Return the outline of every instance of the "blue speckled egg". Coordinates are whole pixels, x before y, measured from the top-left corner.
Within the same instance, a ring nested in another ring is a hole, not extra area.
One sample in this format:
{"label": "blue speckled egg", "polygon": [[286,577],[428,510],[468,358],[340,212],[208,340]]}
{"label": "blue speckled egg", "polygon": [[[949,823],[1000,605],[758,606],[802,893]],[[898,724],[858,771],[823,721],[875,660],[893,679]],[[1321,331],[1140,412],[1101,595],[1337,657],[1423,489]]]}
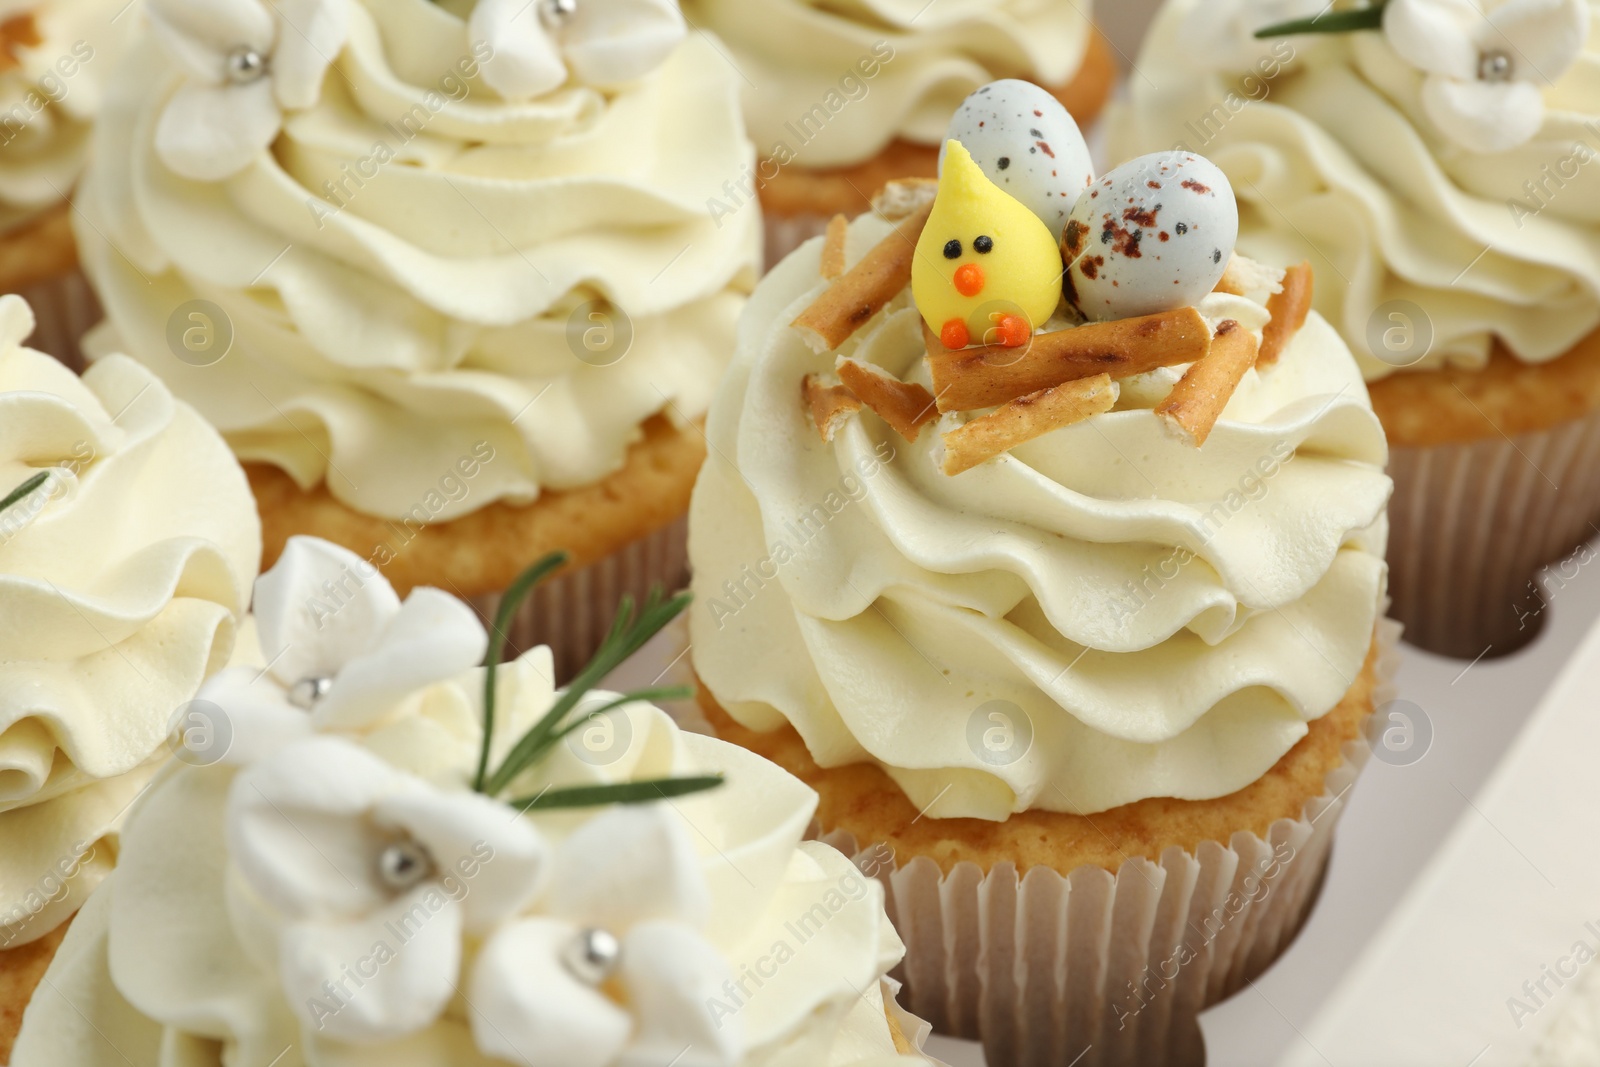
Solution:
{"label": "blue speckled egg", "polygon": [[1074,204],[1062,238],[1062,255],[1068,267],[1063,285],[1068,301],[1090,320],[1101,321],[1144,315],[1194,305],[1216,287],[1233,252],[1238,232],[1238,212],[1232,188],[1223,172],[1208,160],[1191,152],[1173,151],[1142,156],[1121,165],[1093,182]]}
{"label": "blue speckled egg", "polygon": [[990,180],[1033,211],[1059,240],[1075,198],[1093,181],[1093,168],[1088,148],[1073,117],[1051,93],[1033,83],[1007,78],[984,85],[968,96],[952,117],[947,136],[962,143]]}

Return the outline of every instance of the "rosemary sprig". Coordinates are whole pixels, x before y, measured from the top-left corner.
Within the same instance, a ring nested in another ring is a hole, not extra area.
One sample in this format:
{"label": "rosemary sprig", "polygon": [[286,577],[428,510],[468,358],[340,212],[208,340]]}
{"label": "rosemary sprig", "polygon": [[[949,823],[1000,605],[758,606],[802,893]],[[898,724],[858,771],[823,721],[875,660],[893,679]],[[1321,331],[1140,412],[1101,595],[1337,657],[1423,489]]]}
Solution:
{"label": "rosemary sprig", "polygon": [[567,716],[600,680],[625,661],[687,607],[691,597],[685,593],[663,602],[661,589],[655,588],[648,596],[642,610],[635,616],[632,598],[624,595],[610,631],[593,658],[577,675],[540,721],[533,726],[513,748],[497,771],[488,779],[484,791],[492,795],[500,793],[548,747],[546,739],[564,724]]}
{"label": "rosemary sprig", "polygon": [[715,788],[725,782],[721,775],[658,779],[603,785],[553,788],[540,794],[511,802],[511,806],[521,811],[587,807],[618,803],[625,804],[641,803],[687,795]]}
{"label": "rosemary sprig", "polygon": [[487,658],[484,706],[484,735],[479,763],[474,781],[474,790],[483,793],[494,729],[497,670],[503,658],[510,620],[537,584],[567,562],[568,554],[556,550],[537,561],[514,580],[505,593],[497,610]]}
{"label": "rosemary sprig", "polygon": [[1255,31],[1254,36],[1259,39],[1302,34],[1333,34],[1382,28],[1384,10],[1389,0],[1379,0],[1369,7],[1347,11],[1331,12],[1308,18],[1303,18],[1270,25]]}
{"label": "rosemary sprig", "polygon": [[[496,614],[495,634],[486,657],[483,742],[474,787],[480,793],[497,797],[521,774],[594,717],[635,702],[680,699],[693,695],[687,687],[647,687],[610,700],[600,707],[584,713],[579,709],[584,698],[605,676],[628,659],[686,608],[692,598],[686,593],[665,600],[659,586],[650,592],[640,612],[635,612],[632,598],[624,595],[609,633],[590,662],[578,673],[538,722],[518,740],[494,774],[487,773],[493,741],[496,675],[506,647],[505,632],[510,619],[536,584],[567,561],[565,553],[555,553],[534,564],[509,587]],[[703,791],[723,783],[719,775],[559,788],[514,803],[519,809],[584,807],[617,803],[639,803]],[[581,712],[573,722],[567,719],[576,711]]]}
{"label": "rosemary sprig", "polygon": [[47,481],[50,475],[50,471],[41,471],[26,480],[10,493],[0,500],[0,513],[2,513],[34,492]]}

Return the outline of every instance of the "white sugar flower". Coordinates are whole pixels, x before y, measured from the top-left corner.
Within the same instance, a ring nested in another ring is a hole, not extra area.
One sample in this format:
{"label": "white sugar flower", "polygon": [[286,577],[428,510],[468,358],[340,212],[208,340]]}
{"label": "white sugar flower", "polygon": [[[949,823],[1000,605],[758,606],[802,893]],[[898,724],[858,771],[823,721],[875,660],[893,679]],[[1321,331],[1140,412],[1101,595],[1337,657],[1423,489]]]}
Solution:
{"label": "white sugar flower", "polygon": [[492,55],[482,63],[483,79],[506,99],[527,99],[552,91],[566,82],[569,70],[579,83],[603,88],[639,79],[660,64],[685,36],[685,22],[675,0],[478,0],[467,25],[470,40],[487,43]]}
{"label": "white sugar flower", "polygon": [[[318,737],[289,746],[238,775],[231,788],[225,817],[230,854],[245,885],[278,917],[278,973],[287,1001],[306,1025],[339,1041],[387,1042],[424,1029],[436,1021],[457,990],[464,934],[483,938],[524,907],[538,890],[548,848],[536,828],[501,804],[477,793],[440,791],[398,770],[360,746],[338,738]],[[362,980],[352,988],[352,972]]]}
{"label": "white sugar flower", "polygon": [[319,100],[323,76],[343,46],[349,31],[346,0],[152,0],[148,9],[153,31],[189,76],[160,114],[155,143],[160,158],[179,175],[198,180],[221,180],[243,169],[272,142],[282,124],[282,111],[310,108]]}
{"label": "white sugar flower", "polygon": [[413,693],[477,667],[486,652],[487,634],[473,610],[461,600],[433,588],[416,588],[402,604],[387,580],[364,560],[343,548],[312,537],[291,537],[278,563],[256,581],[254,611],[265,668],[233,667],[216,674],[201,689],[197,698],[219,706],[232,736],[220,760],[244,765],[318,731],[359,731],[377,725]]}
{"label": "white sugar flower", "polygon": [[1402,58],[1427,74],[1422,87],[1422,107],[1441,133],[1470,150],[1485,153],[1504,151],[1527,142],[1537,133],[1544,119],[1543,86],[1554,84],[1579,57],[1588,34],[1589,10],[1586,0],[1507,0],[1485,11],[1476,0],[1391,0],[1383,14],[1383,27],[1389,43]]}
{"label": "white sugar flower", "polygon": [[737,1016],[715,1023],[706,1006],[733,977],[728,963],[700,932],[709,918],[710,896],[698,857],[678,816],[666,805],[612,808],[579,827],[554,853],[534,915],[508,925],[489,940],[475,964],[472,983],[473,1031],[482,1052],[524,1067],[604,1067],[616,1063],[679,1063],[707,1067],[730,1067],[743,1059],[743,1037]]}

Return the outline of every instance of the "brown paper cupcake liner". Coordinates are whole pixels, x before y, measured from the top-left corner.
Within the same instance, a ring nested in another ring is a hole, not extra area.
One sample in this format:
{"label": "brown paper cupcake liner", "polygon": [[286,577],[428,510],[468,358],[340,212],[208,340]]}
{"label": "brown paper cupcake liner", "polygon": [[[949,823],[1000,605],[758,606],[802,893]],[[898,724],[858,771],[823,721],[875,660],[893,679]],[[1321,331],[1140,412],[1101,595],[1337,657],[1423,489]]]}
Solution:
{"label": "brown paper cupcake liner", "polygon": [[86,277],[77,268],[55,277],[25,285],[15,290],[30,303],[36,320],[36,330],[25,343],[32,348],[52,356],[81,374],[86,366],[86,359],[80,347],[82,336],[103,318],[102,308]]}
{"label": "brown paper cupcake liner", "polygon": [[[538,585],[509,622],[507,659],[538,644],[551,646],[558,681],[570,680],[589,660],[605,638],[624,594],[631,595],[636,603],[640,603],[657,584],[670,593],[683,588],[688,582],[687,523],[686,515],[593,564],[557,575]],[[500,592],[472,597],[468,601],[491,627],[503,596]]]}
{"label": "brown paper cupcake liner", "polygon": [[[1065,873],[1035,866],[1022,876],[1008,863],[986,874],[972,862],[959,863],[947,874],[928,856],[899,864],[886,844],[862,844],[843,831],[822,836],[884,882],[890,918],[908,948],[902,970],[906,1007],[941,1033],[982,1041],[990,1067],[1095,1067],[1126,1064],[1202,1065],[1206,1059],[1196,1016],[1263,972],[1291,942],[1314,902],[1345,796],[1371,751],[1363,736],[1343,745],[1343,762],[1326,776],[1323,794],[1307,803],[1299,819],[1278,819],[1264,836],[1236,832],[1227,843],[1206,842],[1192,853],[1173,846],[1157,862],[1131,857],[1114,874],[1096,865]],[[1388,619],[1380,621],[1375,708],[1392,699],[1400,625]]]}
{"label": "brown paper cupcake liner", "polygon": [[1585,559],[1565,559],[1596,533],[1600,518],[1600,410],[1546,430],[1459,444],[1392,448],[1389,471],[1396,485],[1389,511],[1392,615],[1404,624],[1408,642],[1430,652],[1467,659],[1512,652],[1534,640],[1551,605]]}

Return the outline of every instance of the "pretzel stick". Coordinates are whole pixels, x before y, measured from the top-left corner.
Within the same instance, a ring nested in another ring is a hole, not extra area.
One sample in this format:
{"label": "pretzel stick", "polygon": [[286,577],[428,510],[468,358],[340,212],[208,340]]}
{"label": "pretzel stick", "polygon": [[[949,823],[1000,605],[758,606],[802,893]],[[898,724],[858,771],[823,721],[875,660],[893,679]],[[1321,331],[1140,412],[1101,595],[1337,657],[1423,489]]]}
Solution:
{"label": "pretzel stick", "polygon": [[852,393],[887,422],[908,441],[915,441],[922,425],[936,417],[937,411],[933,396],[919,384],[902,382],[875,365],[840,356],[836,364],[836,370],[842,382]]}
{"label": "pretzel stick", "polygon": [[824,384],[818,375],[813,374],[804,376],[802,382],[802,398],[808,408],[822,441],[827,444],[832,441],[838,430],[848,418],[860,410],[862,403],[845,386]]}
{"label": "pretzel stick", "polygon": [[836,214],[827,225],[824,242],[821,253],[821,264],[820,269],[822,277],[828,279],[838,278],[845,271],[845,242],[849,223],[842,214]]}
{"label": "pretzel stick", "polygon": [[1120,389],[1107,373],[1063,383],[1016,398],[994,411],[942,435],[945,451],[942,469],[946,475],[956,475],[1018,445],[1056,429],[1110,410],[1115,405]]}
{"label": "pretzel stick", "polygon": [[1091,324],[1038,335],[1020,349],[995,345],[951,351],[923,324],[932,380],[940,411],[967,410],[996,405],[1044,388],[1105,373],[1117,379],[1167,366],[1195,362],[1205,355],[1211,343],[1211,331],[1196,309],[1190,307],[1148,316]]}
{"label": "pretzel stick", "polygon": [[1313,292],[1313,271],[1309,262],[1304,261],[1286,271],[1281,291],[1270,297],[1266,306],[1272,317],[1263,330],[1263,339],[1257,363],[1261,365],[1273,365],[1293,338],[1303,326],[1311,308]]}
{"label": "pretzel stick", "polygon": [[894,229],[823,293],[792,323],[813,350],[819,353],[835,349],[910,283],[915,247],[932,207],[931,200],[923,209],[901,221]]}
{"label": "pretzel stick", "polygon": [[1252,333],[1231,319],[1220,323],[1208,354],[1190,367],[1165,399],[1153,410],[1164,419],[1171,430],[1198,448],[1204,443],[1244,374],[1257,360],[1257,344]]}
{"label": "pretzel stick", "polygon": [[930,178],[909,178],[890,181],[871,198],[873,212],[890,221],[897,221],[915,213],[931,203],[937,192],[937,180]]}
{"label": "pretzel stick", "polygon": [[1235,253],[1230,258],[1223,275],[1213,291],[1242,296],[1261,291],[1276,293],[1281,291],[1285,272]]}

